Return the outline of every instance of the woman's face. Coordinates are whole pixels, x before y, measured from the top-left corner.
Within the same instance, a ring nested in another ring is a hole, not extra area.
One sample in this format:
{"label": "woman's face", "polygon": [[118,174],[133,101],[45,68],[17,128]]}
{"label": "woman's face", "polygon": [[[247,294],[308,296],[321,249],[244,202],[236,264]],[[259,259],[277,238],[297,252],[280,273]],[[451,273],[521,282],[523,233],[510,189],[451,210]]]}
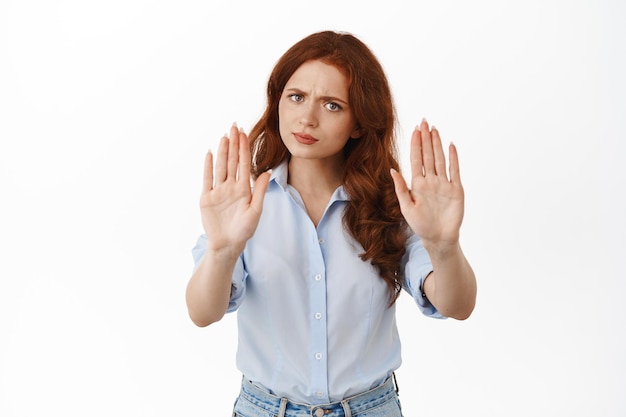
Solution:
{"label": "woman's face", "polygon": [[343,161],[343,148],[350,137],[356,138],[360,136],[352,110],[349,105],[349,86],[347,77],[334,66],[326,64],[318,60],[304,62],[293,74],[286,84],[279,101],[279,130],[283,142],[291,154],[292,162],[295,158],[327,160],[333,162]]}

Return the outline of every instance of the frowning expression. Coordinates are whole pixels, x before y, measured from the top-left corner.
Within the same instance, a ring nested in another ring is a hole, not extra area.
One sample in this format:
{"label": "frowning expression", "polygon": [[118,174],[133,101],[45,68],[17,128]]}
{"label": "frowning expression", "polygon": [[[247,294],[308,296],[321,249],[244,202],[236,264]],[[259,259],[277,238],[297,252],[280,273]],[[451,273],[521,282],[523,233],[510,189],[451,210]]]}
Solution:
{"label": "frowning expression", "polygon": [[279,102],[279,128],[282,140],[293,158],[322,159],[335,162],[343,160],[343,148],[350,138],[357,138],[359,134],[355,118],[349,104],[349,80],[340,70],[319,60],[306,61],[293,74],[286,84]]}

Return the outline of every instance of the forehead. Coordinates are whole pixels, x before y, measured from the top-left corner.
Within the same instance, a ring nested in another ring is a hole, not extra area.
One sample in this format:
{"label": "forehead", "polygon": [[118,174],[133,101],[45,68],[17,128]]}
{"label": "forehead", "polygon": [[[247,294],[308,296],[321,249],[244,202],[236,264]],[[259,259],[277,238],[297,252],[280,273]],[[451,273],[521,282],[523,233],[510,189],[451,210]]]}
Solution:
{"label": "forehead", "polygon": [[285,89],[294,88],[305,90],[312,90],[321,94],[328,94],[332,93],[335,95],[339,94],[347,96],[349,87],[349,81],[345,74],[336,67],[317,60],[304,62],[292,75],[287,82]]}

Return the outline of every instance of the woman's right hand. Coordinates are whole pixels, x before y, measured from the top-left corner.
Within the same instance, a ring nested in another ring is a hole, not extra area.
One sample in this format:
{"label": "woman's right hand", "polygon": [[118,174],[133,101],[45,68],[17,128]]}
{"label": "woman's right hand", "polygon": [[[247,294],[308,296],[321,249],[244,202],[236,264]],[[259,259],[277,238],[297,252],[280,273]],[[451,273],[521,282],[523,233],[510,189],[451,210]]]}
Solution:
{"label": "woman's right hand", "polygon": [[247,135],[234,124],[230,129],[229,136],[225,136],[221,139],[214,168],[213,156],[210,150],[205,157],[203,186],[200,201],[201,217],[208,244],[207,250],[222,255],[234,258],[240,255],[243,250],[248,239],[254,234],[261,215],[264,195],[268,185],[270,176],[269,172],[263,173],[257,178],[253,193],[250,180],[251,156]]}

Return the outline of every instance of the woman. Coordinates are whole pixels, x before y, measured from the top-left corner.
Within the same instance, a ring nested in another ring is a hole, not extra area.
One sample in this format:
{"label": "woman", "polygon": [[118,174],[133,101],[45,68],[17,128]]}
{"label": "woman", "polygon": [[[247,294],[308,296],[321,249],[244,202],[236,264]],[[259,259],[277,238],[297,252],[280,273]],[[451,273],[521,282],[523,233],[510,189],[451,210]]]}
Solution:
{"label": "woman", "polygon": [[[401,361],[394,303],[403,287],[426,316],[467,319],[475,306],[476,286],[474,274],[460,247],[459,238],[464,202],[456,149],[450,144],[449,179],[439,132],[423,120],[411,137],[411,189],[400,174],[395,149],[395,114],[389,85],[380,63],[366,45],[351,34],[326,31],[310,35],[292,46],[278,61],[268,81],[266,111],[250,133],[250,138],[234,125],[220,143],[215,162],[211,151],[206,156],[203,190],[200,203],[204,232],[193,249],[196,267],[187,287],[187,304],[191,320],[200,327],[219,321],[226,312],[238,310],[239,342],[236,364],[243,374],[242,391],[235,404],[235,415],[248,416],[348,415],[401,416],[393,375]],[[253,192],[250,185],[250,175],[255,181]]]}

